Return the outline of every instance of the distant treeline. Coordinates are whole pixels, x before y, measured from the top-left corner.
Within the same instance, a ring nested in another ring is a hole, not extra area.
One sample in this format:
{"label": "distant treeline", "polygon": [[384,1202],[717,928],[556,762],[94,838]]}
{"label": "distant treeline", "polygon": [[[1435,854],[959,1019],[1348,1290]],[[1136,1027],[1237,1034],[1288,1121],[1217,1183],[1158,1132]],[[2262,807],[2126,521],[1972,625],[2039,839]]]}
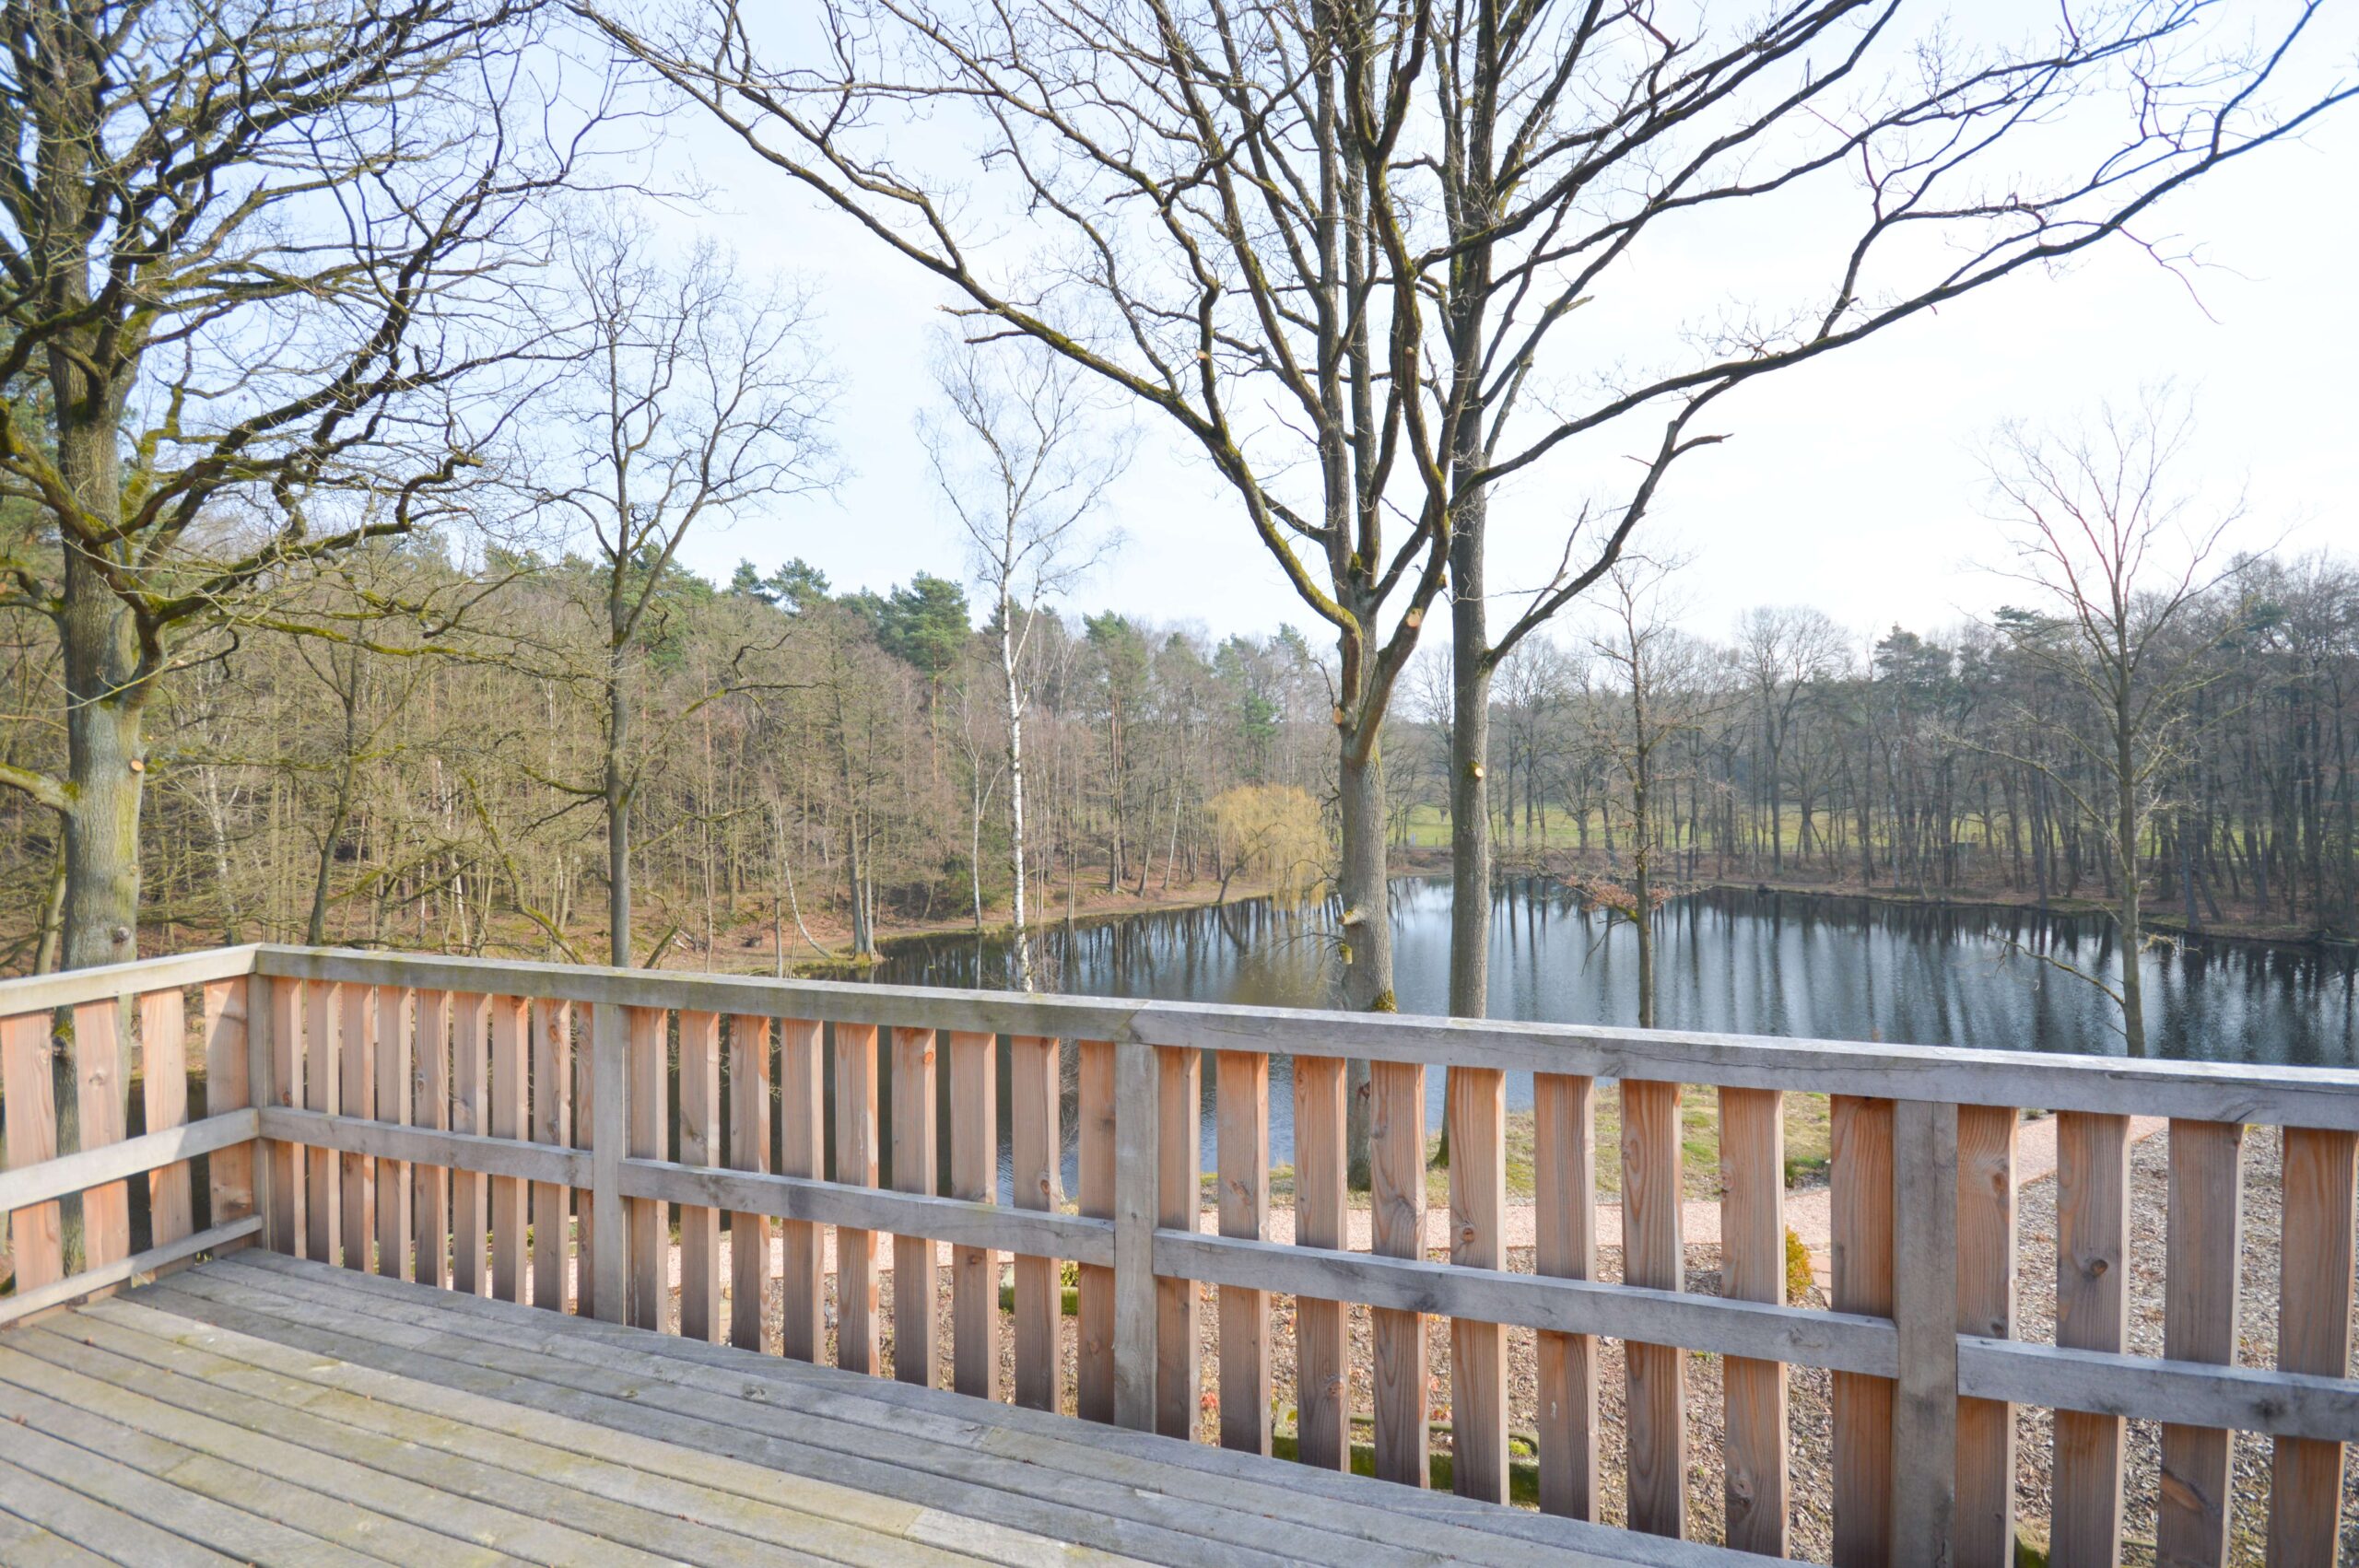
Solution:
{"label": "distant treeline", "polygon": [[[1727,641],[1699,642],[1659,658],[1655,707],[1678,718],[1661,752],[1656,837],[1678,875],[1832,883],[1933,896],[2000,894],[2039,901],[2115,899],[2116,872],[2093,825],[2114,811],[2105,719],[2089,690],[2060,673],[2041,649],[2064,631],[2020,610],[1938,638],[1895,626],[1864,643],[1814,611],[1761,610],[1744,615]],[[2348,934],[2359,926],[2359,567],[2333,556],[2248,560],[2193,601],[2168,634],[2191,666],[2180,695],[2155,713],[2154,808],[2138,848],[2149,903],[2163,922]],[[1502,850],[1528,864],[1567,851],[1619,861],[1616,745],[1627,678],[1601,679],[1601,665],[1576,645],[1536,644],[1509,661],[1497,682],[1492,751]]]}

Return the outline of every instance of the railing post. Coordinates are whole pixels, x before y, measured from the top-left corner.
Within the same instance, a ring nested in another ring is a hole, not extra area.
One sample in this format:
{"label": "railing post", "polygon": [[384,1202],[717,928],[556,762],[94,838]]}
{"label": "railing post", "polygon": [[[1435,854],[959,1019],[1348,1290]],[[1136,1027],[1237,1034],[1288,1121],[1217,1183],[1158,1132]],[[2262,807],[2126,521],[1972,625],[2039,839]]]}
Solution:
{"label": "railing post", "polygon": [[[286,1105],[285,1089],[274,1075],[274,1029],[278,1025],[274,1000],[279,988],[288,983],[256,974],[243,981],[244,991],[246,1081],[249,1103],[259,1108]],[[278,1144],[258,1136],[253,1145],[252,1163],[253,1211],[264,1217],[264,1228],[258,1237],[258,1246],[292,1255],[294,1232],[291,1196],[278,1172]]]}
{"label": "railing post", "polygon": [[1898,1375],[1892,1417],[1893,1483],[1891,1561],[1898,1568],[1950,1568],[1954,1515],[1957,1437],[1957,1106],[1947,1103],[1899,1101],[1894,1106],[1894,1316],[1898,1337]]}
{"label": "railing post", "polygon": [[627,1028],[625,1009],[617,1003],[599,1002],[593,1009],[592,1047],[593,1056],[592,1224],[593,1304],[596,1316],[612,1324],[627,1322],[628,1258],[626,1214],[619,1184],[627,1135]]}
{"label": "railing post", "polygon": [[1158,1165],[1159,1075],[1153,1047],[1135,1040],[1116,1043],[1115,1117],[1114,1418],[1117,1424],[1141,1432],[1154,1430],[1156,1392],[1156,1283],[1153,1265],[1153,1242],[1159,1204]]}

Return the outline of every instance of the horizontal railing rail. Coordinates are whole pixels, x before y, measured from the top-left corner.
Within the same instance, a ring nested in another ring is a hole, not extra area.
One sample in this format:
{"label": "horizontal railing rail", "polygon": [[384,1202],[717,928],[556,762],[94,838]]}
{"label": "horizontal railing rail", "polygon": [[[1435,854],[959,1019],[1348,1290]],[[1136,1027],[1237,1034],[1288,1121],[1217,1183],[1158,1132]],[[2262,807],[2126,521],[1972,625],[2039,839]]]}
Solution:
{"label": "horizontal railing rail", "polygon": [[[2348,1377],[2359,1073],[813,982],[259,945],[0,984],[0,1075],[10,1156],[0,1180],[18,1273],[2,1323],[258,1236],[278,1251],[761,1349],[765,1291],[785,1292],[784,1353],[826,1355],[822,1231],[835,1231],[835,1360],[883,1373],[881,1237],[892,1237],[893,1374],[980,1395],[1001,1396],[1002,1263],[1012,1268],[1015,1398],[1180,1437],[1200,1431],[1199,1290],[1216,1288],[1215,1403],[1224,1445],[1270,1450],[1273,1296],[1293,1296],[1297,1457],[1337,1468],[1367,1424],[1378,1474],[1416,1485],[1428,1478],[1427,1319],[1449,1318],[1451,1477],[1461,1492],[1507,1498],[1507,1327],[1537,1330],[1537,1494],[1544,1510],[1594,1519],[1602,1500],[1598,1340],[1625,1344],[1624,1515],[1636,1528],[1689,1536],[1685,1355],[1723,1356],[1727,1540],[1782,1555],[1792,1515],[1786,1369],[1834,1374],[1831,1495],[1837,1562],[2013,1560],[2016,1405],[2058,1411],[2048,1504],[2054,1561],[2111,1561],[2123,1537],[2123,1421],[2165,1422],[2158,1540],[2171,1562],[2224,1562],[2232,1514],[2229,1432],[2274,1440],[2266,1530],[2278,1561],[2332,1562],[2343,1504],[2342,1445],[2359,1440],[2359,1383]],[[1781,1095],[1831,1096],[1832,1306],[1788,1301]],[[2017,1339],[2016,1107],[2058,1113],[2056,1343]],[[2276,1367],[2237,1365],[2246,1127],[2283,1128]],[[2130,1117],[2170,1117],[2164,1355],[2128,1354]],[[1685,1288],[1680,1085],[1719,1089],[1721,1292]],[[1507,1267],[1504,1078],[1534,1074],[1534,1271]],[[1622,1278],[1598,1277],[1595,1093],[1621,1083]],[[1294,1241],[1269,1240],[1268,1061],[1295,1059]],[[1369,1063],[1370,1249],[1346,1246],[1346,1058]],[[1426,1255],[1426,1068],[1447,1073],[1449,1260]],[[199,988],[207,1116],[187,1120],[169,1084],[190,1062],[183,992]],[[1215,1231],[1203,1231],[1199,1117],[1205,1053],[1215,1066]],[[1074,1041],[1078,1213],[1058,1202],[1066,1141],[1058,1042]],[[1374,1382],[1355,1411],[1345,1306],[1369,1308]],[[1059,1261],[1079,1268],[1073,1388],[1066,1389]],[[53,1082],[76,1088],[84,1147],[54,1152]],[[149,1130],[128,1138],[120,1109],[137,1044]],[[131,1251],[123,1185],[145,1176],[151,1245]],[[57,1206],[79,1195],[84,1216],[76,1273],[65,1274]],[[74,1071],[55,1072],[53,1019],[71,1014]],[[187,1183],[205,1161],[208,1223],[190,1222]],[[1013,1202],[999,1201],[1003,1076]],[[946,1272],[952,1333],[941,1343],[934,1314]],[[722,1215],[732,1238],[723,1312]]]}

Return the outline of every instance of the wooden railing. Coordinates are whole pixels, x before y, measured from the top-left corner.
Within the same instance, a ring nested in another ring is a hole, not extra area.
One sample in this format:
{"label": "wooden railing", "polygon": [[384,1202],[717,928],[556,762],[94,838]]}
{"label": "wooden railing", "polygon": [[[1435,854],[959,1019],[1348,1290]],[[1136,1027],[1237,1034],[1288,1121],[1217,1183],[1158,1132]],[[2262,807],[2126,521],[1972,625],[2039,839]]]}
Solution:
{"label": "wooden railing", "polygon": [[[1449,1316],[1451,1474],[1461,1493],[1503,1502],[1508,1491],[1508,1327],[1535,1329],[1540,1507],[1591,1518],[1600,1507],[1599,1340],[1625,1342],[1628,1524],[1661,1536],[1688,1535],[1686,1372],[1692,1352],[1724,1356],[1727,1541],[1783,1555],[1791,1516],[1788,1369],[1831,1372],[1833,1557],[1837,1563],[2011,1562],[2016,1502],[2015,1406],[2054,1410],[2051,1561],[2112,1563],[2121,1553],[2125,1421],[2163,1422],[2158,1557],[2176,1563],[2225,1561],[2232,1514],[2231,1432],[2274,1439],[2265,1527],[2272,1562],[2331,1564],[2341,1527],[2343,1444],[2359,1439],[2359,1384],[2348,1379],[2359,1073],[765,980],[260,946],[0,985],[0,1037],[16,1281],[4,1322],[255,1235],[280,1252],[760,1349],[771,1221],[783,1222],[784,1353],[824,1355],[822,1227],[834,1226],[838,1363],[930,1383],[937,1366],[938,1244],[947,1244],[954,1387],[1000,1398],[1001,1262],[1013,1259],[1013,1398],[1062,1408],[1060,1259],[1079,1266],[1074,1404],[1083,1418],[1192,1437],[1199,1424],[1198,1290],[1215,1285],[1219,1441],[1262,1453],[1272,1446],[1273,1295],[1294,1296],[1297,1457],[1340,1468],[1353,1430],[1346,1305],[1371,1308],[1373,1464],[1386,1479],[1424,1485],[1429,1459],[1427,1316]],[[1832,1311],[1787,1305],[1782,1094],[1832,1095]],[[2015,1340],[2017,1106],[2058,1113],[2056,1344]],[[2276,1366],[2236,1365],[2247,1124],[2283,1129]],[[2169,1117],[2165,1357],[2128,1354],[2130,1117]],[[1684,1290],[1681,1085],[1718,1087],[1722,1293]],[[1506,1081],[1533,1074],[1536,1272],[1507,1270]],[[1601,1081],[1620,1082],[1624,1282],[1598,1281],[1593,1096]],[[1347,1250],[1345,1057],[1370,1060],[1371,1247]],[[1295,1242],[1269,1241],[1269,1059],[1292,1057]],[[1426,1258],[1427,1071],[1446,1071],[1450,1259]],[[50,1054],[56,1018],[71,1011],[82,1150],[53,1157]],[[1059,1208],[1061,1040],[1077,1058],[1078,1212]],[[1200,1071],[1215,1058],[1217,1234],[1200,1234]],[[184,1119],[188,989],[199,988],[208,1117]],[[137,1038],[147,1132],[123,1139],[121,1080]],[[56,1200],[82,1195],[80,1271],[64,1277]],[[880,1236],[893,1237],[893,1364],[880,1343]],[[998,1202],[1001,1051],[1005,1050],[1013,1204]],[[146,1176],[150,1246],[132,1253],[124,1181]],[[189,1160],[206,1159],[207,1228],[191,1222]],[[720,1310],[721,1215],[733,1232],[731,1313]],[[669,1314],[670,1205],[678,1206],[679,1307]]]}

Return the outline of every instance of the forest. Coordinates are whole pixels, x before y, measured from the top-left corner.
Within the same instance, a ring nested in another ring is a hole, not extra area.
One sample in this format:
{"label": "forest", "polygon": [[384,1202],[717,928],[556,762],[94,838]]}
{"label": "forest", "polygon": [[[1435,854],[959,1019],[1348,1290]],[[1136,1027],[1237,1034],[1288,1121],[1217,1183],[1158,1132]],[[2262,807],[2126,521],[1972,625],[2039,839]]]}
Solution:
{"label": "forest", "polygon": [[[344,639],[257,629],[165,683],[154,721],[141,922],[157,946],[266,940],[595,958],[608,895],[601,795],[604,579],[583,558],[496,555],[471,569],[423,541],[346,563],[319,609],[369,634]],[[1006,925],[1012,902],[1006,720],[995,636],[957,580],[921,572],[886,594],[838,593],[799,559],[766,573],[746,563],[725,586],[667,567],[632,647],[634,868],[641,896],[638,960],[767,972],[851,961],[894,930]],[[1761,608],[1718,638],[1640,624],[1658,891],[1730,882],[2077,907],[2112,902],[2117,872],[2086,807],[2109,788],[2069,736],[2099,729],[2086,695],[2011,637],[2027,613],[1939,632],[1852,633],[1815,609]],[[1031,907],[1049,919],[1257,892],[1311,897],[1332,883],[1332,669],[1294,628],[1216,642],[1193,628],[1042,609],[1028,642]],[[2189,930],[2349,935],[2359,895],[2359,567],[2320,555],[2236,562],[2177,631],[2201,665],[2137,851],[2161,924]],[[1601,620],[1593,635],[1532,638],[1501,665],[1488,742],[1500,873],[1553,875],[1610,898],[1632,862],[1632,661]],[[1404,872],[1446,866],[1449,701],[1443,661],[1421,661],[1385,737],[1390,829]],[[42,913],[8,932],[11,971],[55,965],[62,860],[51,813],[3,793],[6,908]],[[6,759],[41,766],[59,753],[55,655],[20,617],[9,646]],[[456,626],[373,625],[370,604],[467,605]]]}

